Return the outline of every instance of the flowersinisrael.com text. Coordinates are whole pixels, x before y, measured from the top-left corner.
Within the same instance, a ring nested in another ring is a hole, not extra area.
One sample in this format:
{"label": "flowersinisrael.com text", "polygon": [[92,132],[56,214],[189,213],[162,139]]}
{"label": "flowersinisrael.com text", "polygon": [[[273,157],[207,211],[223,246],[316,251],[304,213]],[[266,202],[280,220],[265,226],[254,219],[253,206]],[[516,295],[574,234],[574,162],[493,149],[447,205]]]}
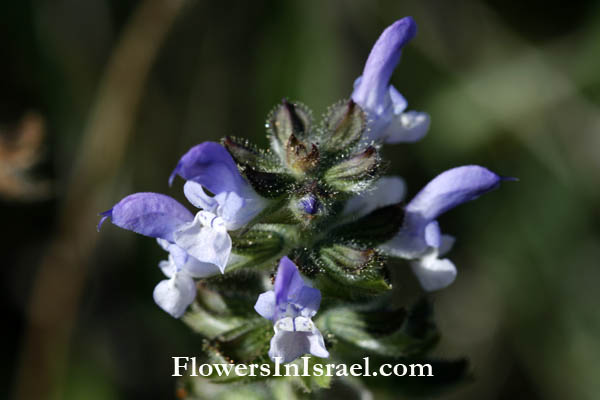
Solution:
{"label": "flowersinisrael.com text", "polygon": [[181,376],[185,375],[196,376],[228,376],[232,375],[253,377],[282,376],[362,376],[366,377],[375,376],[390,376],[429,377],[434,376],[431,364],[383,364],[378,368],[370,369],[369,357],[363,357],[363,364],[335,364],[309,363],[310,357],[304,356],[301,363],[294,363],[282,364],[282,357],[276,357],[274,364],[267,363],[259,364],[234,364],[224,363],[218,364],[198,363],[196,357],[172,357],[174,367],[172,376]]}

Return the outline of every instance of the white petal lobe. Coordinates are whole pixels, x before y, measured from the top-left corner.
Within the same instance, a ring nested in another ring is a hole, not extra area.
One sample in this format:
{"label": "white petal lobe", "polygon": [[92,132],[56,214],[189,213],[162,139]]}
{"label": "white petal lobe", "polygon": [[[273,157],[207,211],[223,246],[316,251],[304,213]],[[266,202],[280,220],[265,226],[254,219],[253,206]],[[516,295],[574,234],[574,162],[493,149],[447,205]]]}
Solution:
{"label": "white petal lobe", "polygon": [[224,223],[223,219],[207,211],[199,211],[193,222],[187,224],[179,230],[175,232],[175,243],[186,251],[190,255],[200,261],[206,263],[215,264],[223,273],[227,263],[231,252],[232,242]]}
{"label": "white petal lobe", "polygon": [[431,291],[442,289],[450,285],[455,280],[457,273],[455,265],[449,259],[437,259],[437,252],[434,252],[422,258],[410,262],[412,269],[424,290]]}
{"label": "white petal lobe", "polygon": [[184,274],[179,273],[175,275],[170,279],[159,282],[154,290],[153,296],[155,301],[158,306],[171,315],[176,318],[180,318],[184,313],[187,308],[194,300],[196,293],[196,289],[195,284],[192,278]]}

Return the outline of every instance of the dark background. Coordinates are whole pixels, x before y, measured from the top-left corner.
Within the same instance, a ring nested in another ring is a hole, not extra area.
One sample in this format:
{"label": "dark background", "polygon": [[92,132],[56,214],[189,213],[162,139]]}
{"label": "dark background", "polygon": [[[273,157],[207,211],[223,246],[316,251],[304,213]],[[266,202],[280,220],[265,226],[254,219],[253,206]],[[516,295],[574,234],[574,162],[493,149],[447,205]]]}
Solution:
{"label": "dark background", "polygon": [[391,82],[408,98],[410,108],[431,113],[431,132],[418,144],[387,146],[384,153],[391,162],[390,173],[405,176],[411,196],[434,175],[453,166],[476,163],[520,180],[441,217],[443,231],[459,237],[451,256],[460,271],[456,283],[433,296],[443,339],[435,354],[441,357],[467,356],[475,379],[445,397],[455,399],[597,399],[600,393],[600,322],[598,286],[600,282],[600,3],[592,1],[256,1],[247,2],[85,0],[11,1],[0,4],[0,181],[2,342],[1,391],[21,399],[129,399],[174,398],[170,356],[199,354],[201,342],[179,321],[171,318],[152,303],[152,288],[162,277],[156,265],[163,255],[154,242],[107,225],[99,235],[95,230],[96,216],[127,194],[139,191],[163,192],[182,199],[180,181],[169,190],[166,179],[178,159],[191,145],[233,134],[266,144],[263,125],[267,113],[284,96],[307,103],[319,116],[329,104],[348,96],[375,39],[386,26],[406,15],[414,16],[420,31],[407,48]]}

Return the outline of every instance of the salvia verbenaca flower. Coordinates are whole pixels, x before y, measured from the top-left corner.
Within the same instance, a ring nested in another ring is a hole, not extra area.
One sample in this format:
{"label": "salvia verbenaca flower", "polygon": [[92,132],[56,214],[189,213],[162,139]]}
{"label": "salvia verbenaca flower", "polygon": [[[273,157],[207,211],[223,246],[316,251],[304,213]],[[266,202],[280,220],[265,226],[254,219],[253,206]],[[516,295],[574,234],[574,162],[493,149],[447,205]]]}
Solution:
{"label": "salvia verbenaca flower", "polygon": [[285,363],[292,361],[305,354],[310,354],[320,357],[328,357],[330,353],[326,350],[322,334],[313,323],[311,318],[316,314],[321,302],[321,294],[319,290],[306,285],[301,277],[295,264],[287,257],[283,257],[280,262],[273,289],[263,293],[259,296],[254,308],[261,316],[273,322],[275,334],[270,343],[269,357],[274,360],[278,357]]}
{"label": "salvia verbenaca flower", "polygon": [[393,72],[400,60],[402,49],[416,34],[416,25],[412,17],[406,17],[397,21],[385,30],[375,44],[367,60],[362,76],[356,80],[351,98],[369,114],[369,131],[365,139],[389,143],[412,142],[418,141],[427,133],[430,123],[430,118],[426,113],[413,111],[405,111],[407,107],[407,101],[389,82]]}
{"label": "salvia verbenaca flower", "polygon": [[[221,143],[205,142],[191,148],[179,161],[168,181],[171,186],[178,175],[185,180],[183,191],[188,201],[199,209],[195,214],[169,196],[155,193],[137,193],[126,197],[103,214],[99,226],[108,218],[119,227],[156,239],[169,256],[158,264],[166,278],[154,290],[154,302],[177,319],[187,313],[194,318],[183,318],[211,340],[207,347],[216,358],[250,363],[262,355],[288,363],[305,354],[326,358],[330,355],[317,324],[336,338],[370,350],[390,351],[399,357],[414,353],[417,342],[429,345],[424,338],[435,338],[434,334],[407,339],[415,329],[400,332],[404,322],[379,317],[356,320],[369,313],[377,313],[384,301],[365,301],[393,289],[387,263],[390,258],[407,260],[424,290],[431,291],[449,286],[456,277],[456,266],[443,256],[451,248],[455,238],[441,233],[437,218],[447,211],[496,188],[506,179],[483,167],[470,165],[449,169],[433,179],[403,207],[407,184],[399,176],[385,176],[380,151],[384,143],[415,142],[425,135],[430,125],[428,114],[406,110],[407,102],[389,82],[405,45],[416,35],[416,24],[409,16],[389,26],[377,40],[349,99],[333,104],[319,123],[315,123],[307,106],[284,99],[269,115],[266,126],[271,149],[264,151],[242,139],[227,137]],[[231,358],[225,357],[222,342],[234,342],[240,347]],[[278,264],[273,290],[264,287],[265,279]],[[259,296],[253,309],[273,324],[274,336],[269,325],[252,311],[252,303]],[[322,292],[326,301],[317,317]],[[370,323],[381,324],[371,330]],[[198,295],[198,301],[188,310]],[[197,286],[196,279],[205,283]]]}
{"label": "salvia verbenaca flower", "polygon": [[[183,191],[190,202],[203,210],[194,215],[178,202],[170,197],[154,193],[139,193],[128,196],[115,205],[111,210],[104,212],[99,227],[106,218],[111,218],[113,224],[146,236],[158,238],[159,244],[169,252],[169,260],[160,263],[161,270],[170,279],[159,283],[154,292],[154,299],[159,306],[176,318],[180,317],[195,298],[195,285],[192,278],[200,278],[224,272],[231,254],[232,240],[227,231],[240,228],[260,213],[267,203],[265,199],[260,198],[242,177],[229,153],[218,143],[206,142],[191,149],[179,162],[169,181],[177,174],[187,180]],[[215,194],[211,198],[204,191],[203,187]]]}
{"label": "salvia verbenaca flower", "polygon": [[475,199],[485,193],[498,187],[503,178],[483,167],[473,165],[454,168],[443,172],[426,185],[406,206],[403,225],[397,235],[388,242],[381,246],[386,252],[392,255],[411,260],[411,265],[423,288],[429,291],[444,288],[453,282],[456,276],[456,269],[453,263],[447,259],[439,259],[438,256],[443,255],[452,247],[454,241],[453,237],[441,234],[439,225],[436,219],[445,212],[465,202]]}

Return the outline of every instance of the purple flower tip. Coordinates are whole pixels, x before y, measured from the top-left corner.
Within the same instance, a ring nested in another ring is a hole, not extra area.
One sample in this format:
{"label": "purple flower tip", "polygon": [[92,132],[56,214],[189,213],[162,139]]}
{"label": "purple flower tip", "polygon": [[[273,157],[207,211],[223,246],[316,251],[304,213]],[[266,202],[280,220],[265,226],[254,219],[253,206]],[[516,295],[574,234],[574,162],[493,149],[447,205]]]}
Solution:
{"label": "purple flower tip", "polygon": [[307,196],[300,200],[300,205],[304,212],[310,215],[313,215],[317,213],[319,209],[320,204],[317,198],[311,194]]}
{"label": "purple flower tip", "polygon": [[181,162],[178,162],[177,166],[176,166],[172,172],[169,177],[168,182],[169,187],[171,187],[179,171]]}
{"label": "purple flower tip", "polygon": [[481,195],[497,188],[503,179],[498,175],[484,167],[473,165],[468,165],[450,169],[438,175],[423,188],[411,201],[406,207],[407,215],[412,214],[424,222],[432,221],[445,212],[459,205],[477,198]]}
{"label": "purple flower tip", "polygon": [[411,16],[407,16],[395,22],[389,27],[385,30],[392,32],[397,35],[399,39],[396,46],[400,47],[404,46],[408,41],[415,37],[417,30],[417,26],[414,20]]}
{"label": "purple flower tip", "polygon": [[97,231],[99,232],[105,220],[111,217],[112,217],[112,207],[111,209],[101,213],[98,215],[102,216],[97,226]]}
{"label": "purple flower tip", "polygon": [[352,97],[355,102],[368,111],[379,114],[385,106],[389,88],[389,82],[393,72],[400,60],[402,49],[416,34],[417,30],[416,24],[412,17],[405,17],[395,22],[384,30],[373,47],[369,55],[359,82],[355,88]]}

